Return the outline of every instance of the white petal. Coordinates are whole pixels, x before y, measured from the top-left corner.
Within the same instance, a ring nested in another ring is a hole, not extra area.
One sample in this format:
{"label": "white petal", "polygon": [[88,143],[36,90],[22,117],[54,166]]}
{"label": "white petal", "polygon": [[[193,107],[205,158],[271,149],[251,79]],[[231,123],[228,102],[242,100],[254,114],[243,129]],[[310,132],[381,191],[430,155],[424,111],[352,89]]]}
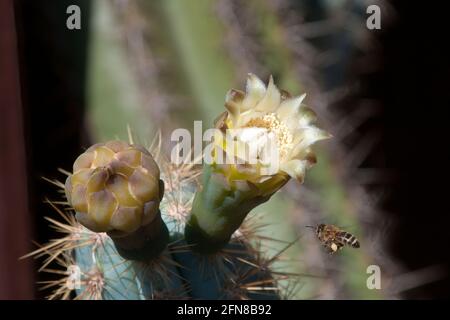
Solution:
{"label": "white petal", "polygon": [[241,104],[243,97],[244,96],[242,92],[234,89],[232,89],[227,92],[225,99],[225,106],[228,111],[234,125],[236,126],[240,112]]}
{"label": "white petal", "polygon": [[302,182],[305,175],[306,169],[306,164],[304,160],[302,160],[294,159],[282,164],[280,169],[285,172],[290,176]]}
{"label": "white petal", "polygon": [[289,158],[292,160],[294,159],[298,159],[304,161],[305,161],[306,166],[307,170],[309,168],[317,162],[317,159],[315,154],[310,147],[305,149],[299,149],[293,150],[290,154]]}
{"label": "white petal", "polygon": [[273,79],[272,75],[270,78],[266,93],[263,99],[256,105],[255,110],[264,112],[268,112],[275,111],[278,106],[279,106],[281,99],[281,95],[278,89],[275,85]]}
{"label": "white petal", "polygon": [[232,98],[232,90],[229,90],[226,96],[225,102],[225,106],[231,116],[238,116],[240,111],[239,104],[236,103]]}
{"label": "white petal", "polygon": [[306,128],[313,127],[317,119],[317,117],[315,113],[309,108],[305,106],[301,106],[299,110],[296,114],[292,114],[288,117],[282,120],[285,125],[292,131],[296,131],[300,129],[304,130]]}
{"label": "white petal", "polygon": [[302,138],[301,140],[294,149],[293,153],[295,154],[300,153],[302,149],[306,149],[307,148],[318,141],[328,139],[332,137],[332,135],[327,132],[316,127],[309,127],[303,129]]}
{"label": "white petal", "polygon": [[249,73],[247,78],[246,89],[246,95],[243,101],[242,106],[242,110],[247,110],[255,107],[258,102],[263,98],[266,92],[266,86],[256,75]]}
{"label": "white petal", "polygon": [[300,114],[299,125],[301,127],[305,127],[310,126],[310,125],[315,123],[317,119],[317,117],[315,113],[312,109],[303,106],[300,110]]}
{"label": "white petal", "polygon": [[292,116],[288,118],[283,120],[283,124],[291,131],[295,131],[299,129],[300,129],[300,119],[298,114],[296,115],[292,115]]}
{"label": "white petal", "polygon": [[264,115],[265,114],[261,112],[257,112],[252,110],[249,110],[245,112],[240,114],[239,118],[238,127],[242,127],[246,125],[251,119],[263,117]]}
{"label": "white petal", "polygon": [[307,94],[303,94],[303,95],[292,98],[287,99],[283,101],[277,111],[277,114],[280,120],[284,120],[289,118],[298,113],[302,102]]}

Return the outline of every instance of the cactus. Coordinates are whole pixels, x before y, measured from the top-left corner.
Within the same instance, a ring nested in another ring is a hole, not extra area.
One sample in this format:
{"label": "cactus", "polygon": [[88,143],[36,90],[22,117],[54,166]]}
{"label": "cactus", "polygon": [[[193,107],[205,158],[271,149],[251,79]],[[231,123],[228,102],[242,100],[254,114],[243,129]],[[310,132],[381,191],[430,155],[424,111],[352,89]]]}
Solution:
{"label": "cactus", "polygon": [[[217,133],[214,137],[213,162],[204,166],[202,172],[187,161],[177,164],[168,161],[161,153],[160,138],[148,148],[135,144],[130,133],[129,142],[113,141],[92,145],[74,161],[73,172],[67,172],[66,184],[52,180],[66,196],[67,202],[48,201],[65,221],[48,218],[52,226],[65,235],[55,240],[26,256],[46,257],[40,270],[65,275],[62,279],[45,283],[44,288],[57,287],[48,298],[69,298],[73,288],[78,299],[165,299],[177,298],[198,299],[280,299],[288,294],[279,280],[294,280],[295,276],[272,268],[274,263],[291,244],[287,244],[285,249],[271,257],[267,257],[258,231],[261,227],[256,216],[247,216],[254,207],[266,201],[292,177],[302,182],[307,168],[316,161],[310,145],[330,135],[316,127],[314,112],[302,105],[303,96],[292,98],[287,92],[278,90],[271,77],[268,87],[254,75],[248,75],[246,93],[232,89],[226,96],[226,112],[216,121]],[[233,139],[238,142],[236,155],[240,156],[248,137],[258,131],[258,139],[250,139],[258,148],[252,150],[258,154],[267,147],[258,129],[266,129],[270,137],[275,137],[275,145],[280,166],[272,173],[263,172],[265,162],[230,164],[221,164],[218,160],[219,151],[224,151],[227,157],[232,157],[225,145],[225,129],[241,129]],[[54,269],[51,263],[57,263],[68,272]],[[203,177],[200,185],[196,179],[201,173]],[[65,205],[65,210],[60,209],[59,204]]]}

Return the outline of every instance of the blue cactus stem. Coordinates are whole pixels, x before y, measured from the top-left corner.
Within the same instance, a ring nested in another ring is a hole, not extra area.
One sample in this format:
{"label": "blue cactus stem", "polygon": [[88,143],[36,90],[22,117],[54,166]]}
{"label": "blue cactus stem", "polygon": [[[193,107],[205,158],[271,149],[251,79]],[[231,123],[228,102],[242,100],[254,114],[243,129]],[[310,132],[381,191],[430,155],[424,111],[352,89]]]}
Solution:
{"label": "blue cactus stem", "polygon": [[[175,297],[179,296],[183,297],[187,295],[186,289],[175,265],[171,263],[171,256],[168,250],[165,250],[158,258],[144,262],[140,261],[124,259],[118,252],[113,242],[109,237],[105,237],[101,244],[80,246],[75,249],[75,256],[77,265],[80,269],[82,275],[82,279],[87,280],[96,272],[101,275],[103,284],[102,299],[107,300],[134,300],[153,299],[161,295],[171,295]],[[77,294],[82,298],[89,298],[84,296],[86,291],[86,281],[82,281],[81,287],[77,289]]]}
{"label": "blue cactus stem", "polygon": [[86,282],[93,274],[97,273],[101,274],[103,283],[102,299],[109,300],[139,300],[144,299],[136,274],[131,261],[123,259],[118,253],[113,243],[109,238],[105,238],[105,240],[100,244],[82,246],[75,248],[75,257],[77,265],[80,269],[82,276],[82,286],[76,290],[79,297],[83,299],[90,299],[86,294]]}

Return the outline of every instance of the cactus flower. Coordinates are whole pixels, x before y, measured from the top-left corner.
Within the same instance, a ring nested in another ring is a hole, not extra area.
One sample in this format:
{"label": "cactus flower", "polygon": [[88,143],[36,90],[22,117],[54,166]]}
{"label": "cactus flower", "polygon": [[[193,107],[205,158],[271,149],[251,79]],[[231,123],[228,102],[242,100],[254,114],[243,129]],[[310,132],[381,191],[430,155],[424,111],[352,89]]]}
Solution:
{"label": "cactus flower", "polygon": [[195,197],[191,216],[186,228],[186,239],[200,251],[215,252],[228,242],[233,232],[237,230],[249,211],[258,205],[266,201],[292,177],[303,183],[306,170],[317,161],[310,145],[320,140],[330,138],[329,134],[315,125],[316,117],[313,111],[302,104],[305,95],[293,97],[288,93],[275,87],[272,76],[267,87],[260,79],[253,74],[249,74],[245,92],[233,89],[228,92],[225,99],[226,111],[216,120],[215,127],[220,130],[214,136],[215,147],[212,153],[212,163],[204,166],[203,188]]}
{"label": "cactus flower", "polygon": [[[307,169],[317,161],[310,147],[315,142],[331,137],[328,133],[315,126],[316,116],[312,110],[302,104],[306,94],[292,98],[288,92],[279,90],[275,85],[271,76],[267,89],[262,80],[250,73],[247,80],[246,93],[233,89],[228,92],[226,96],[225,106],[227,110],[216,123],[217,127],[226,132],[237,144],[238,150],[231,155],[235,158],[234,164],[214,164],[215,171],[223,173],[229,182],[245,180],[251,182],[262,187],[268,181],[286,176],[294,178],[302,183]],[[216,145],[226,153],[226,141],[225,135],[216,135]],[[276,155],[276,158],[268,158],[272,163],[264,164],[264,158],[268,155]],[[271,172],[263,169],[269,165],[278,170]],[[247,163],[252,159],[258,159],[257,163]]]}

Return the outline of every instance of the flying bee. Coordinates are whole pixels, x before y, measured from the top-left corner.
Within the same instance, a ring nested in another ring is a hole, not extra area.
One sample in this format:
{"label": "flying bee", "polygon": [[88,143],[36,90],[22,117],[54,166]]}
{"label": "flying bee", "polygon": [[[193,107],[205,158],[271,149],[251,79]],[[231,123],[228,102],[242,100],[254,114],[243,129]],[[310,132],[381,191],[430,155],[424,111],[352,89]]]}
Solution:
{"label": "flying bee", "polygon": [[306,226],[315,229],[317,237],[325,248],[327,249],[328,253],[332,254],[336,252],[341,249],[345,244],[354,248],[359,248],[360,244],[356,237],[350,233],[342,230],[334,225],[326,224],[320,224],[316,226],[318,227]]}

